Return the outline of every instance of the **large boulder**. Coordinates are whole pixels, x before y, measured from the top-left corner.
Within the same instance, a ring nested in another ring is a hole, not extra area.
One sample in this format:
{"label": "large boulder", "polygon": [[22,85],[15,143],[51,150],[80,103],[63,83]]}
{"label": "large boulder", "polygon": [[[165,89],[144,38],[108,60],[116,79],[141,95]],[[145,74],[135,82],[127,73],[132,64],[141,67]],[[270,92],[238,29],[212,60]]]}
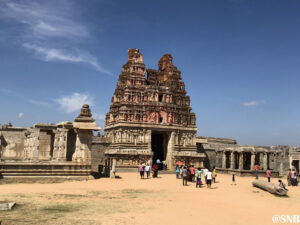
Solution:
{"label": "large boulder", "polygon": [[269,182],[261,180],[254,180],[252,183],[253,186],[264,190],[269,192],[270,193],[278,195],[283,196],[287,195],[287,191],[289,190],[283,188],[276,184]]}

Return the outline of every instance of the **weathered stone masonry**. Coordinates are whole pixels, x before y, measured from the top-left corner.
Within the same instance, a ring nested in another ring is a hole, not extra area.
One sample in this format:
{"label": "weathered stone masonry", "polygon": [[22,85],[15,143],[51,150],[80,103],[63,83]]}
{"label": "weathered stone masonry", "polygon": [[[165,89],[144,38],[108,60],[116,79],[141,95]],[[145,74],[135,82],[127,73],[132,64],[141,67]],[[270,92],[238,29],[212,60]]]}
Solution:
{"label": "weathered stone masonry", "polygon": [[171,54],[166,54],[160,59],[158,65],[158,70],[146,69],[143,61],[143,57],[138,49],[129,49],[127,63],[123,66],[112,101],[109,111],[106,116],[105,131],[105,137],[111,140],[112,143],[106,152],[106,156],[110,158],[116,158],[118,162],[118,166],[129,167],[138,165],[141,161],[152,163],[159,159],[166,162],[170,169],[174,166],[176,161],[184,161],[187,163],[192,163],[198,166],[202,166],[203,154],[197,152],[196,144],[195,140],[197,131],[195,114],[191,112],[190,99],[186,94],[185,87],[181,77],[181,72],[173,64]]}
{"label": "weathered stone masonry", "polygon": [[0,151],[1,155],[0,172],[2,176],[24,176],[28,175],[33,176],[39,175],[44,176],[69,176],[73,175],[80,176],[86,176],[91,174],[91,154],[93,134],[92,130],[100,130],[93,119],[88,105],[83,105],[79,116],[75,119],[74,123],[70,122],[63,122],[56,124],[43,124],[39,123],[29,128],[19,128],[6,125],[0,127]]}

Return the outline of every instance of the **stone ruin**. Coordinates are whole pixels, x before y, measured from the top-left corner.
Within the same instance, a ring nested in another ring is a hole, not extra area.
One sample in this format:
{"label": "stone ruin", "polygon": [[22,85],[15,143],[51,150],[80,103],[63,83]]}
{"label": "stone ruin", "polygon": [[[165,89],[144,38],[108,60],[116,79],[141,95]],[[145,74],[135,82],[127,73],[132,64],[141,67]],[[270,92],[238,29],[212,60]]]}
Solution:
{"label": "stone ruin", "polygon": [[91,171],[91,151],[93,131],[100,129],[94,121],[90,112],[89,105],[85,104],[82,108],[79,116],[73,122],[62,122],[55,125],[38,123],[29,128],[24,128],[8,126],[0,126],[0,146],[1,158],[0,167],[2,176],[42,175],[43,176],[69,176],[74,175],[78,176],[85,175],[90,175]]}
{"label": "stone ruin", "polygon": [[84,104],[78,117],[72,122],[63,122],[56,124],[46,124],[38,123],[29,128],[14,127],[10,124],[6,125],[0,125],[0,176],[87,176],[94,172],[104,172],[108,175],[110,170],[113,177],[115,168],[122,169],[135,169],[139,163],[154,163],[158,159],[167,163],[169,169],[174,169],[176,161],[182,161],[186,164],[192,164],[198,167],[217,168],[218,172],[233,173],[240,175],[254,175],[254,164],[260,164],[261,168],[260,172],[264,173],[269,167],[274,175],[284,176],[289,168],[294,168],[299,172],[300,148],[285,146],[248,146],[238,145],[235,139],[204,137],[197,137],[196,117],[190,106],[190,99],[186,92],[181,73],[173,63],[173,59],[170,54],[166,54],[158,61],[158,70],[146,69],[142,55],[138,49],[129,49],[127,63],[122,68],[109,111],[106,115],[104,136],[98,135],[94,137],[93,132],[99,129],[92,116],[89,106]]}
{"label": "stone ruin", "polygon": [[238,145],[236,140],[223,138],[201,137],[197,137],[197,149],[205,154],[204,167],[211,168],[215,167],[219,172],[228,173],[234,173],[237,175],[254,175],[254,165],[260,164],[260,168],[259,172],[264,176],[267,169],[269,168],[272,172],[272,176],[285,176],[289,168],[293,168],[299,172],[300,148],[288,146],[254,146]]}

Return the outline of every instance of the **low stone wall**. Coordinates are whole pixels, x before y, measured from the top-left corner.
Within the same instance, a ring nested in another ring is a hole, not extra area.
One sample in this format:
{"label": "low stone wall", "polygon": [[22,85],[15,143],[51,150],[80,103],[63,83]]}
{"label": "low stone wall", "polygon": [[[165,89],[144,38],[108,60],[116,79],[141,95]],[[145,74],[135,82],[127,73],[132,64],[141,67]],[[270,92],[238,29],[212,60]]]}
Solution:
{"label": "low stone wall", "polygon": [[[217,173],[228,174],[234,174],[238,176],[251,176],[255,177],[255,171],[249,170],[234,170],[228,169],[216,168],[217,172]],[[271,178],[277,178],[281,177],[278,171],[271,171]],[[259,171],[259,177],[266,177],[266,171]]]}
{"label": "low stone wall", "polygon": [[39,162],[35,163],[27,162],[16,162],[12,163],[0,163],[0,176],[4,177],[11,176],[91,176],[91,165],[86,164],[82,164],[70,162],[58,163],[43,163]]}

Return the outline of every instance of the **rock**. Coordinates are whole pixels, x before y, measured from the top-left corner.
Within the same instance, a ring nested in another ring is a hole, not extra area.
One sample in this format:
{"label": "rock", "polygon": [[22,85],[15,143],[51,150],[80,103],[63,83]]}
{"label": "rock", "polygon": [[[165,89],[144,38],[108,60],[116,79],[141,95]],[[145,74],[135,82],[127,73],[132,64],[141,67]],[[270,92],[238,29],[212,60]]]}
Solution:
{"label": "rock", "polygon": [[270,193],[278,195],[283,196],[287,195],[287,190],[281,187],[280,186],[273,183],[261,180],[254,180],[252,183],[253,186],[269,192]]}
{"label": "rock", "polygon": [[12,210],[12,208],[17,204],[14,202],[10,203],[0,203],[0,211],[11,210]]}

